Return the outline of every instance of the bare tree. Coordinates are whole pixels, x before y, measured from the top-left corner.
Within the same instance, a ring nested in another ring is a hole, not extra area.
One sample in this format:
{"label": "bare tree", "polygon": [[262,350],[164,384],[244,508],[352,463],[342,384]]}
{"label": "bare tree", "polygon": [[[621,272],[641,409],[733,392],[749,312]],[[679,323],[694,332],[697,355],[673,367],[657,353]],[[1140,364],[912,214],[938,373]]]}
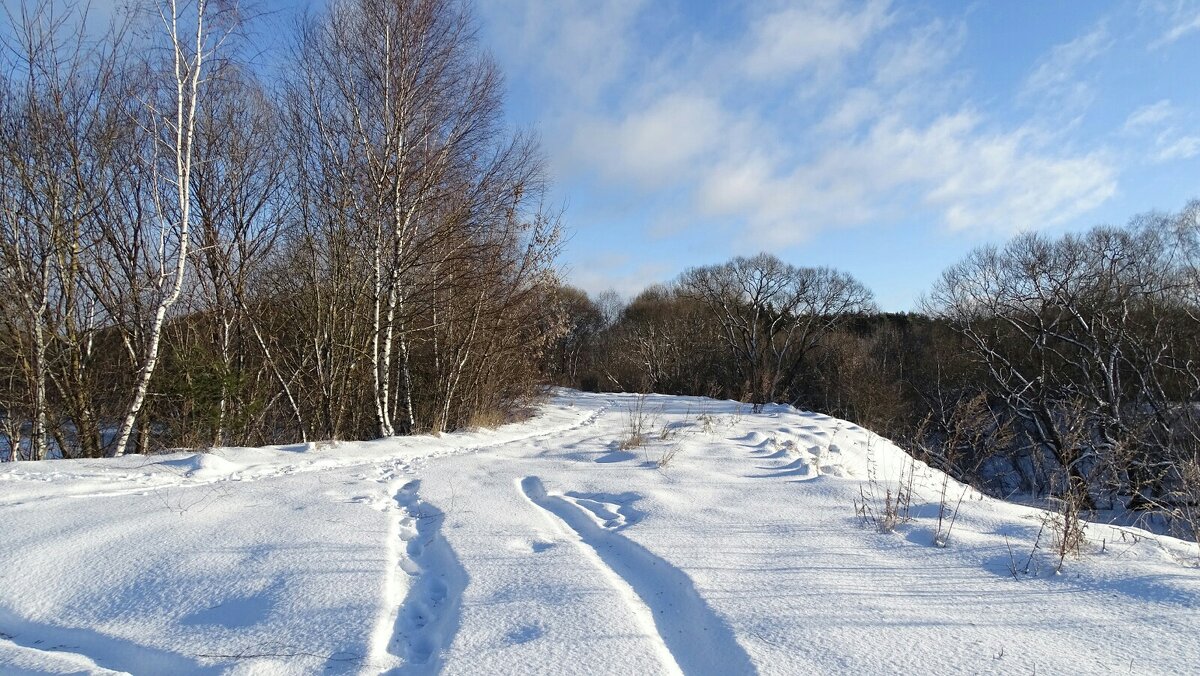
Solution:
{"label": "bare tree", "polygon": [[0,281],[16,293],[0,295],[0,419],[6,458],[118,454],[159,445],[386,435],[495,420],[536,390],[543,351],[556,336],[545,311],[558,232],[558,217],[544,209],[545,183],[537,141],[503,126],[500,72],[476,43],[467,4],[454,0],[339,0],[301,27],[293,76],[277,101],[228,41],[245,17],[240,5],[204,0],[165,0],[138,4],[147,31],[125,41],[119,28],[100,39],[89,38],[83,11],[44,0],[5,14],[17,30],[5,32],[0,72]]}
{"label": "bare tree", "polygon": [[827,268],[800,268],[789,265],[768,254],[760,254],[752,258],[738,257],[722,265],[696,268],[687,271],[680,278],[681,289],[706,305],[721,324],[723,338],[746,383],[746,392],[757,406],[776,399],[777,395],[788,390],[798,375],[808,352],[814,348],[821,337],[852,314],[870,310],[873,306],[871,291],[849,275]]}
{"label": "bare tree", "polygon": [[[91,38],[83,30],[84,11],[47,1],[20,6],[19,14],[4,10],[14,29],[0,46],[7,60],[0,128],[0,259],[21,307],[0,310],[0,324],[7,328],[9,340],[0,342],[14,347],[13,363],[22,365],[30,407],[32,457],[46,457],[51,436],[62,454],[98,455],[101,441],[93,400],[91,367],[93,341],[99,325],[95,298],[84,281],[95,261],[93,223],[101,204],[110,197],[111,143],[119,120],[113,98],[121,77],[124,24],[117,22]],[[6,404],[9,416],[18,415],[21,405]]]}
{"label": "bare tree", "polygon": [[[475,50],[473,27],[464,6],[450,0],[344,0],[305,24],[297,54],[303,73],[291,86],[295,120],[309,144],[304,171],[320,175],[331,187],[316,212],[341,212],[340,232],[363,245],[358,266],[367,272],[369,324],[359,335],[367,339],[376,434],[381,436],[446,426],[466,368],[479,354],[475,351],[501,289],[483,283],[508,250],[523,245],[519,233],[541,232],[539,217],[527,218],[527,207],[542,195],[541,163],[531,138],[507,138],[499,123],[501,111],[500,77],[493,63]],[[427,409],[417,400],[416,341],[427,342],[431,348],[433,401]],[[551,245],[549,238],[537,248],[538,270],[543,266],[541,251]],[[529,284],[522,274],[504,284]]]}
{"label": "bare tree", "polygon": [[[1179,391],[1179,341],[1177,298],[1188,284],[1178,273],[1174,247],[1161,223],[1143,220],[1126,229],[1102,228],[1053,240],[1033,234],[1018,237],[1002,248],[985,247],[945,272],[930,299],[930,308],[952,322],[970,344],[979,361],[986,367],[993,392],[1026,426],[1038,447],[1047,450],[1068,473],[1071,493],[1085,493],[1093,475],[1108,468],[1129,478],[1134,493],[1160,490],[1164,467],[1148,451],[1156,425],[1168,436],[1176,400],[1193,394]],[[1062,434],[1068,410],[1086,418],[1089,435]],[[1127,452],[1135,447],[1144,451],[1130,457]]]}
{"label": "bare tree", "polygon": [[181,296],[186,276],[192,225],[192,174],[196,151],[196,120],[210,65],[231,33],[233,7],[210,6],[208,0],[197,0],[193,3],[170,0],[155,7],[164,30],[167,46],[171,53],[166,76],[170,103],[164,104],[153,98],[144,100],[148,115],[144,118],[151,131],[152,148],[146,162],[155,182],[153,197],[154,213],[158,226],[155,261],[158,265],[158,274],[152,285],[154,297],[152,316],[137,354],[138,368],[133,394],[118,431],[113,451],[114,455],[124,454],[146,397],[158,361],[163,328],[169,312]]}
{"label": "bare tree", "polygon": [[248,378],[248,351],[257,347],[263,369],[278,388],[298,428],[301,438],[305,438],[304,419],[292,387],[276,360],[251,303],[251,287],[264,262],[271,257],[291,215],[292,197],[285,192],[289,185],[277,111],[261,85],[242,67],[227,64],[214,74],[208,93],[210,105],[199,113],[196,133],[199,162],[193,170],[192,185],[196,215],[195,273],[204,298],[195,310],[212,318],[217,361],[217,400],[211,443],[224,444],[229,416],[241,417],[246,403],[238,400],[237,387]]}

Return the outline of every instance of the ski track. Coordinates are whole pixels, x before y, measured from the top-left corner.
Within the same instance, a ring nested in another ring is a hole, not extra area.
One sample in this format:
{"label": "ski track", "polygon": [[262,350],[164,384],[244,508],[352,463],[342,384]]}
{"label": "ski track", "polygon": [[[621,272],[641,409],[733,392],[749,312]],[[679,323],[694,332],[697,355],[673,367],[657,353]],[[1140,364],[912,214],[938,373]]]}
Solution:
{"label": "ski track", "polygon": [[[388,533],[386,546],[389,564],[385,585],[385,613],[379,618],[373,641],[372,660],[363,673],[375,672],[382,666],[382,673],[394,676],[438,673],[442,668],[444,650],[449,647],[458,628],[462,596],[469,578],[465,569],[440,531],[447,515],[419,498],[420,480],[400,480],[404,482],[394,493],[395,510],[398,515]],[[401,468],[409,474],[412,470],[408,466],[398,464],[394,469],[385,471],[382,481],[394,484]]]}
{"label": "ski track", "polygon": [[658,634],[670,661],[684,674],[753,674],[757,671],[747,653],[737,642],[729,626],[708,606],[685,573],[617,532],[637,521],[636,512],[627,506],[634,499],[632,494],[622,494],[618,503],[596,501],[593,497],[552,495],[547,492],[539,477],[528,476],[518,482],[518,486],[528,500],[575,532],[580,542],[595,553],[601,565],[626,584],[637,597],[628,599],[635,615],[644,617],[648,609],[652,624],[647,629]]}

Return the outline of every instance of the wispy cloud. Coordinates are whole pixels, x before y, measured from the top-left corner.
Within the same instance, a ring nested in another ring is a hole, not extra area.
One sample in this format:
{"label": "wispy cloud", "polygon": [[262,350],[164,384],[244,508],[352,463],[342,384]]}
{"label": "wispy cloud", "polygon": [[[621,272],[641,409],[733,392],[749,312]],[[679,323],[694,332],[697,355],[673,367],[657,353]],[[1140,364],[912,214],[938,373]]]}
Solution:
{"label": "wispy cloud", "polygon": [[601,118],[580,124],[574,139],[575,156],[591,163],[610,179],[632,179],[645,187],[658,188],[686,174],[691,164],[717,147],[728,132],[731,122],[716,100],[710,97],[694,93],[672,92],[617,119]]}
{"label": "wispy cloud", "polygon": [[1164,18],[1167,25],[1166,29],[1154,40],[1147,46],[1151,50],[1161,49],[1195,33],[1200,32],[1200,5],[1193,1],[1185,0],[1178,0],[1174,2],[1147,2],[1143,4],[1151,10]]}
{"label": "wispy cloud", "polygon": [[948,230],[1008,232],[1057,224],[1080,215],[1114,195],[1117,175],[1108,157],[1098,152],[1081,155],[1054,154],[1040,146],[1037,135],[1024,128],[992,135],[980,131],[981,117],[970,110],[940,117],[926,126],[916,126],[899,115],[889,115],[876,122],[864,139],[832,145],[814,161],[784,169],[754,155],[741,163],[719,164],[707,175],[698,194],[701,207],[711,215],[743,214],[754,235],[774,244],[794,244],[824,227],[858,225],[874,219],[897,217],[895,210],[910,207],[903,195],[918,195],[919,203],[935,210]]}
{"label": "wispy cloud", "polygon": [[1163,162],[1189,159],[1200,156],[1200,136],[1186,135],[1172,139],[1160,136],[1159,143],[1159,149],[1154,158],[1158,161]]}
{"label": "wispy cloud", "polygon": [[626,298],[631,298],[651,285],[666,281],[679,271],[661,263],[639,263],[626,254],[603,253],[585,257],[580,265],[564,270],[569,276],[573,284],[592,292],[611,290]]}
{"label": "wispy cloud", "polygon": [[1128,116],[1122,128],[1123,132],[1149,147],[1148,154],[1150,162],[1159,163],[1190,159],[1200,155],[1200,137],[1189,131],[1188,119],[1195,119],[1194,115],[1190,116],[1166,98],[1157,102],[1139,107]]}
{"label": "wispy cloud", "polygon": [[1077,78],[1081,68],[1099,56],[1111,43],[1106,25],[1101,23],[1086,33],[1068,42],[1056,46],[1042,59],[1026,81],[1026,90],[1036,92],[1051,90],[1070,83]]}
{"label": "wispy cloud", "polygon": [[623,78],[636,46],[634,42],[637,32],[631,29],[637,17],[646,8],[647,0],[480,0],[480,8],[491,29],[507,48],[508,56],[517,58],[522,67],[538,70],[582,105],[593,104],[607,88]]}
{"label": "wispy cloud", "polygon": [[[549,145],[576,181],[603,195],[644,195],[643,221],[660,234],[699,228],[744,250],[795,244],[832,229],[915,220],[974,237],[1071,222],[1116,194],[1119,173],[1112,153],[1102,145],[1073,143],[1046,117],[1027,110],[1000,114],[963,93],[971,73],[956,63],[969,37],[964,20],[924,16],[881,0],[862,2],[819,0],[779,3],[721,14],[720,28],[689,35],[669,46],[628,39],[656,8],[631,0],[518,0],[525,16],[543,10],[549,18],[518,26],[516,32],[541,31],[545,35],[525,36],[521,62],[563,89],[545,92],[556,119]],[[1089,69],[1114,42],[1103,21],[1072,40],[1051,48],[1009,95],[1062,99],[1088,80]],[[611,54],[600,60],[565,43],[557,24],[572,25],[572,17],[599,21],[586,44],[611,43]],[[1128,126],[1153,125],[1169,112],[1170,101],[1131,114]]]}
{"label": "wispy cloud", "polygon": [[811,2],[793,3],[764,12],[754,18],[746,41],[744,68],[749,75],[760,78],[769,78],[797,73],[808,69],[835,66],[848,56],[860,52],[869,39],[892,21],[887,0],[872,0],[857,8],[835,0],[816,0]]}
{"label": "wispy cloud", "polygon": [[1157,102],[1139,107],[1128,116],[1123,126],[1124,131],[1134,132],[1158,126],[1170,119],[1176,114],[1174,107],[1169,99],[1164,99]]}
{"label": "wispy cloud", "polygon": [[1088,67],[1105,53],[1113,44],[1106,22],[1101,21],[1080,36],[1054,47],[1040,59],[1025,81],[1019,95],[1022,100],[1033,103],[1043,111],[1049,111],[1051,117],[1073,117],[1087,109],[1093,101],[1094,93],[1091,74]]}
{"label": "wispy cloud", "polygon": [[945,68],[960,51],[965,43],[967,32],[965,24],[937,19],[914,29],[908,38],[887,43],[878,51],[875,81],[885,85],[897,85],[910,82],[914,79]]}

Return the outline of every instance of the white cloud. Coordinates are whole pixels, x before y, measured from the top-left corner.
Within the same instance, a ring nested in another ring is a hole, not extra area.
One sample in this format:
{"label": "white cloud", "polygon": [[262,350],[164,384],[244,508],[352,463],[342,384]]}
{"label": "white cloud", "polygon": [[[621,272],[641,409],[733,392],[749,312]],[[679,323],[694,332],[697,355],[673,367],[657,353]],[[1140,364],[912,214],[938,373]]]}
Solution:
{"label": "white cloud", "polygon": [[1130,114],[1122,128],[1125,133],[1149,147],[1149,161],[1158,163],[1189,159],[1200,155],[1200,137],[1180,130],[1186,127],[1185,113],[1173,105],[1170,100],[1164,99],[1155,103],[1141,106]]}
{"label": "white cloud", "polygon": [[875,90],[868,88],[854,88],[847,92],[837,104],[833,111],[820,125],[824,129],[833,132],[851,132],[857,129],[864,123],[877,117],[883,111],[881,96]]}
{"label": "white cloud", "polygon": [[[1065,222],[1097,206],[1116,192],[1116,171],[1103,152],[1064,153],[1053,149],[1062,139],[1028,123],[1003,131],[984,131],[987,120],[970,106],[920,123],[922,99],[940,94],[945,66],[960,50],[966,34],[963,26],[934,21],[906,31],[874,51],[871,81],[840,93],[827,92],[831,110],[812,131],[821,141],[808,153],[803,142],[779,133],[779,119],[762,121],[737,106],[739,90],[667,93],[632,106],[625,116],[580,125],[574,152],[610,180],[644,190],[685,189],[698,220],[740,222],[756,246],[794,244],[825,228],[860,225],[877,219],[911,217],[913,210],[928,210],[950,231],[1011,232]],[[751,38],[758,49],[746,61],[760,75],[790,73],[810,67],[830,67],[863,49],[863,41],[891,20],[886,3],[863,6],[856,14],[827,1],[779,10],[751,26]],[[1059,89],[1109,44],[1108,32],[1102,26],[1053,50],[1028,79],[1026,88]],[[836,26],[825,39],[804,44],[802,34],[816,26]],[[692,72],[679,72],[674,81],[697,81]],[[788,41],[800,47],[785,53],[779,45]],[[1140,117],[1149,120],[1157,113],[1148,107]]]}
{"label": "white cloud", "polygon": [[1200,13],[1188,20],[1174,26],[1165,33],[1154,45],[1156,47],[1172,43],[1193,32],[1200,31]]}
{"label": "white cloud", "polygon": [[1038,62],[1037,66],[1025,81],[1025,95],[1047,94],[1069,88],[1078,83],[1079,71],[1112,45],[1108,27],[1101,23],[1073,40],[1056,46]]}
{"label": "white cloud", "polygon": [[914,126],[895,114],[877,122],[861,142],[835,145],[813,162],[782,170],[753,157],[740,164],[715,165],[698,192],[699,207],[709,215],[744,214],[756,239],[780,245],[797,243],[821,228],[860,224],[876,218],[901,215],[891,212],[904,206],[897,193],[912,194],[926,207],[935,210],[947,230],[1005,232],[1045,227],[1067,221],[1099,205],[1114,194],[1116,187],[1115,169],[1103,154],[1056,155],[1039,146],[1038,135],[1027,129],[989,135],[981,132],[979,115],[964,111],[940,117],[924,127]]}
{"label": "white cloud", "polygon": [[1123,126],[1124,130],[1133,132],[1158,126],[1174,116],[1175,111],[1170,99],[1164,99],[1155,103],[1141,106],[1128,116]]}
{"label": "white cloud", "polygon": [[763,205],[770,191],[777,168],[760,154],[754,153],[740,161],[728,160],[716,164],[707,172],[698,190],[697,198],[700,209],[709,214],[724,216],[741,213]]}
{"label": "white cloud", "polygon": [[645,0],[480,0],[480,8],[489,29],[497,34],[490,47],[501,50],[513,66],[537,69],[551,78],[555,86],[563,88],[582,106],[595,101],[607,87],[620,80],[634,51],[631,39],[638,34],[633,28],[640,13],[647,5]]}
{"label": "white cloud", "polygon": [[941,208],[944,222],[950,230],[986,229],[1003,232],[1043,228],[1068,221],[1098,206],[1116,193],[1116,170],[1101,152],[1072,156],[1056,156],[1023,147],[1019,132],[959,145],[951,174],[924,196],[926,201]]}
{"label": "white cloud", "polygon": [[[1007,233],[1071,221],[1114,195],[1118,174],[1110,155],[1098,147],[1073,150],[1062,127],[1038,118],[1014,119],[962,97],[970,74],[952,67],[967,40],[965,22],[944,18],[921,21],[884,1],[801,0],[765,11],[750,8],[745,27],[697,35],[669,46],[616,41],[621,67],[596,79],[588,59],[557,48],[528,62],[556,83],[578,78],[606,84],[585,87],[604,95],[576,96],[570,86],[551,94],[561,135],[551,147],[561,165],[608,198],[636,203],[657,237],[689,231],[706,239],[728,237],[732,248],[743,250],[794,244],[826,229],[884,223],[927,221],[954,232]],[[1080,73],[1113,42],[1102,23],[1081,36],[1050,51],[1018,88],[1042,99],[1068,91],[1080,81]],[[597,35],[620,30],[636,36],[637,1],[596,0],[604,11],[564,0],[584,17],[602,11],[608,25]],[[1170,105],[1164,101],[1130,115],[1131,125],[1152,124]],[[534,44],[556,46],[560,35],[531,39]],[[553,17],[562,12],[551,0],[542,0]],[[630,288],[645,281],[646,273],[629,277]],[[553,32],[553,24],[542,21],[538,30]],[[765,81],[787,77],[787,86]],[[576,272],[581,281],[593,271]]]}
{"label": "white cloud", "polygon": [[1080,124],[1096,99],[1097,69],[1091,65],[1109,50],[1115,42],[1108,29],[1108,18],[1101,20],[1084,33],[1069,41],[1056,45],[1040,58],[1017,93],[1017,100],[1032,107],[1045,126],[1064,129]]}
{"label": "white cloud", "polygon": [[592,294],[597,294],[611,290],[629,300],[653,284],[662,283],[679,272],[666,265],[655,263],[635,264],[628,254],[602,254],[584,258],[579,266],[564,271],[572,284]]}
{"label": "white cloud", "polygon": [[945,67],[962,49],[967,35],[966,26],[959,22],[947,23],[939,19],[916,28],[909,39],[888,44],[882,48],[880,57],[877,61],[875,78],[876,82],[887,85],[898,85],[910,82],[915,78]]}
{"label": "white cloud", "polygon": [[729,123],[724,112],[714,99],[693,93],[671,93],[617,121],[599,120],[579,127],[575,140],[575,156],[599,167],[609,178],[621,180],[631,179],[645,187],[658,187],[689,174],[689,168],[693,162],[717,148],[728,132]]}
{"label": "white cloud", "polygon": [[1173,3],[1142,3],[1160,15],[1166,17],[1167,28],[1159,37],[1148,45],[1149,50],[1154,50],[1168,46],[1193,33],[1200,31],[1200,9],[1195,2],[1189,2],[1185,0],[1179,0]]}
{"label": "white cloud", "polygon": [[1188,135],[1169,141],[1160,136],[1159,143],[1159,150],[1155,157],[1157,161],[1161,162],[1190,159],[1200,155],[1200,136]]}
{"label": "white cloud", "polygon": [[750,31],[744,63],[744,71],[755,78],[770,78],[834,64],[862,49],[869,39],[891,22],[888,0],[871,0],[857,10],[848,8],[835,0],[810,0],[764,13],[754,20]]}

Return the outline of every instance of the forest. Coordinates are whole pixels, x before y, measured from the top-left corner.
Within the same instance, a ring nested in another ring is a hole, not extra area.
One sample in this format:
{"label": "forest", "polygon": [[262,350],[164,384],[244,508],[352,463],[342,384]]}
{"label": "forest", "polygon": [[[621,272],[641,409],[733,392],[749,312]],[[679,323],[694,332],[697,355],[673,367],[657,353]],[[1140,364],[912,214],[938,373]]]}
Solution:
{"label": "forest", "polygon": [[921,459],[995,495],[1052,496],[1086,510],[1128,508],[1192,531],[1200,521],[1200,354],[1200,203],[1074,234],[1038,234],[1038,223],[1018,224],[1029,233],[977,250],[945,271],[911,313],[879,312],[870,289],[838,269],[793,266],[770,252],[690,269],[627,300],[610,292],[591,296],[561,280],[562,214],[547,199],[549,178],[537,135],[505,124],[503,77],[479,42],[469,8],[452,0],[342,0],[302,18],[288,38],[287,67],[273,71],[254,61],[254,18],[227,2],[204,1],[118,15],[101,30],[88,24],[84,10],[40,1],[10,11],[0,63],[0,448],[3,461],[107,457],[172,449],[374,438],[490,426],[518,418],[551,384],[593,391],[689,394],[744,401],[752,412],[779,402],[844,418],[894,439]]}
{"label": "forest", "polygon": [[944,272],[913,313],[877,312],[870,291],[847,274],[830,269],[794,267],[767,253],[685,271],[671,283],[649,288],[627,303],[610,293],[593,298],[578,289],[562,288],[557,295],[569,330],[556,341],[548,367],[556,382],[583,389],[701,395],[746,401],[754,411],[769,402],[782,402],[849,420],[897,441],[917,457],[999,498],[1021,495],[1062,500],[1085,511],[1129,509],[1194,535],[1200,508],[1200,428],[1197,423],[1200,376],[1196,338],[1200,330],[1200,201],[1175,214],[1141,214],[1122,227],[1103,226],[1067,235],[1022,234],[1001,245],[982,246]]}
{"label": "forest", "polygon": [[85,30],[84,11],[50,2],[23,4],[14,15],[0,70],[0,363],[0,409],[11,458],[98,457],[178,447],[388,436],[494,422],[535,391],[539,350],[556,332],[546,304],[560,230],[557,215],[544,209],[545,176],[537,140],[501,123],[502,77],[476,43],[472,19],[462,5],[444,0],[404,3],[356,0],[308,17],[297,26],[285,75],[268,80],[247,62],[252,34],[237,5],[207,1],[118,16],[105,31]]}

